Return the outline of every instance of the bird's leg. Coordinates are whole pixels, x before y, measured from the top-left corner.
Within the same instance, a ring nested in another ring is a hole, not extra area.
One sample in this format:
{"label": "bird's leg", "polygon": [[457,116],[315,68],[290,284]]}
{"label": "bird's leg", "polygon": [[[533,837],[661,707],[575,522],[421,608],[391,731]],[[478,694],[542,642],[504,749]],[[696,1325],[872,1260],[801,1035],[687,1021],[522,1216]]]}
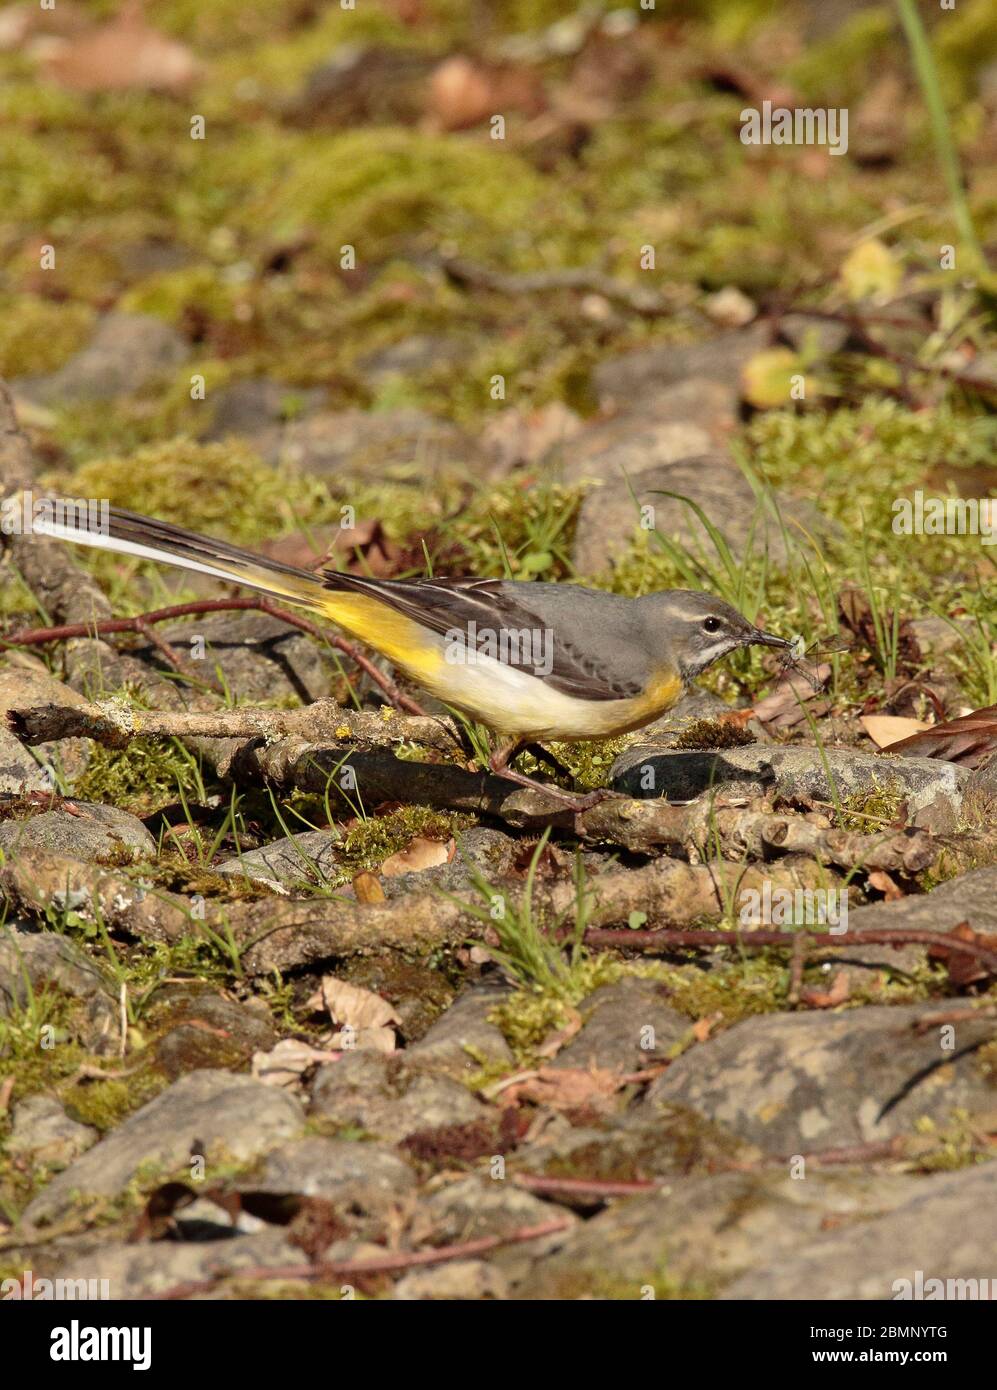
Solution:
{"label": "bird's leg", "polygon": [[537,742],[529,742],[524,745],[523,751],[529,752],[538,762],[544,763],[556,774],[563,776],[572,777],[571,770],[552,752]]}
{"label": "bird's leg", "polygon": [[568,792],[557,786],[540,782],[510,767],[509,762],[523,748],[522,740],[514,738],[498,749],[489,759],[489,767],[492,772],[528,789],[542,792],[561,802],[577,813],[587,809],[616,794],[610,791],[603,789],[580,795]]}

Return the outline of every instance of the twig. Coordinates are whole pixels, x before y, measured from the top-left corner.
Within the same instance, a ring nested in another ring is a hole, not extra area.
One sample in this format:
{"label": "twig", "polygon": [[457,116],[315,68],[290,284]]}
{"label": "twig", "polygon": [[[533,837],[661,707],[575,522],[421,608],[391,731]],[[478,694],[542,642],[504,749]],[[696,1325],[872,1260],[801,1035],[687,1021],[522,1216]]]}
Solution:
{"label": "twig", "polygon": [[598,294],[609,300],[619,302],[636,314],[651,318],[674,315],[677,305],[658,292],[633,285],[606,275],[594,268],[582,267],[523,274],[511,274],[493,270],[458,258],[444,257],[440,261],[447,274],[458,284],[478,286],[509,297],[527,296],[548,291],[571,290]]}
{"label": "twig", "polygon": [[206,1280],[177,1285],[157,1293],[138,1296],[144,1300],[153,1301],[176,1300],[210,1290],[223,1280],[291,1280],[346,1279],[400,1273],[408,1270],[481,1255],[506,1245],[523,1243],[559,1233],[568,1229],[572,1222],[565,1216],[517,1229],[501,1235],[482,1237],[459,1244],[412,1252],[401,1252],[372,1260],[272,1266],[256,1266],[217,1273]]}
{"label": "twig", "polygon": [[[265,597],[234,598],[192,601],[155,610],[129,618],[105,619],[90,623],[77,623],[34,629],[25,629],[0,637],[0,646],[20,646],[39,645],[73,638],[100,637],[117,633],[133,632],[146,635],[149,624],[201,613],[250,610],[264,613],[290,625],[341,651],[357,664],[379,688],[396,708],[418,715],[426,714],[421,706],[398,689],[355,644],[336,634],[326,632],[307,620],[275,604]],[[174,665],[180,659],[174,651],[170,664]]]}

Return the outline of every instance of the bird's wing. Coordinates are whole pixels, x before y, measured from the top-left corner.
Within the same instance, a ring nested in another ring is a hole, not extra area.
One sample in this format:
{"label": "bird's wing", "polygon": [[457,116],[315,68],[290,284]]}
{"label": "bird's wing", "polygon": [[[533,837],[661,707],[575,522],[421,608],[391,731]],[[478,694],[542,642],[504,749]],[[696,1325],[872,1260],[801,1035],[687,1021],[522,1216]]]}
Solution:
{"label": "bird's wing", "polygon": [[[467,644],[517,669],[528,671],[563,693],[583,699],[605,701],[631,698],[642,693],[642,682],[624,678],[584,650],[585,625],[579,621],[567,621],[562,613],[556,623],[543,617],[530,603],[531,584],[512,585],[500,580],[480,578],[385,580],[328,571],[323,575],[329,589],[355,591],[380,600],[440,636],[459,630]],[[535,643],[500,642],[497,650],[494,645],[499,634],[538,632],[544,661],[538,670],[538,649]]]}

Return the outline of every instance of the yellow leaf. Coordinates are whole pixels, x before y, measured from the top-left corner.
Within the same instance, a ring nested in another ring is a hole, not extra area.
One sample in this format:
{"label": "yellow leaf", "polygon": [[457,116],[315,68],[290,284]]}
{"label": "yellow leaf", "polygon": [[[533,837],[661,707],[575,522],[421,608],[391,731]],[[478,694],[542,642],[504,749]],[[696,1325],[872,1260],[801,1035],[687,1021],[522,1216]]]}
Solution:
{"label": "yellow leaf", "polygon": [[840,272],[840,282],[848,298],[853,301],[868,300],[883,302],[890,300],[899,288],[903,273],[900,265],[883,242],[877,239],[863,241],[852,250],[843,263]]}
{"label": "yellow leaf", "polygon": [[800,393],[792,394],[792,377],[803,378],[806,395],[811,393],[798,355],[788,348],[771,348],[755,354],[745,365],[742,371],[742,394],[751,405],[761,409],[782,406],[799,397]]}

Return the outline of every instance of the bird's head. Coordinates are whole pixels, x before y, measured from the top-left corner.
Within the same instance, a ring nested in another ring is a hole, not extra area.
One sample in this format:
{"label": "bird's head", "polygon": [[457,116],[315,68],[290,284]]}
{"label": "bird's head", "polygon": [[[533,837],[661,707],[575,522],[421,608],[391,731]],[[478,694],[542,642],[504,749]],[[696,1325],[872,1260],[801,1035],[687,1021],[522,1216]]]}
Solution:
{"label": "bird's head", "polygon": [[684,682],[689,683],[717,660],[740,648],[758,644],[787,650],[792,644],[788,640],[757,628],[729,603],[705,593],[689,590],[672,590],[649,595],[642,599],[646,628],[652,636],[652,655],[660,653],[663,664],[677,666]]}

